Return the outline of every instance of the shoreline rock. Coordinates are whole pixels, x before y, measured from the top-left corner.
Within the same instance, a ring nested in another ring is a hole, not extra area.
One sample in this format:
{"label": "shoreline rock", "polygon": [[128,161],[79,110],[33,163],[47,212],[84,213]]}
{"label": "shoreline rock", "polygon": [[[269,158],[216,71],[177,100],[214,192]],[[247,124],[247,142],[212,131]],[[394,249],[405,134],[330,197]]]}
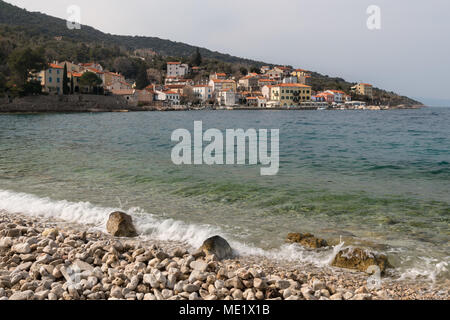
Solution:
{"label": "shoreline rock", "polygon": [[109,234],[116,237],[136,237],[137,233],[132,221],[132,217],[126,213],[120,212],[111,213],[107,222],[107,226],[106,227]]}
{"label": "shoreline rock", "polygon": [[341,268],[358,270],[367,273],[371,274],[376,271],[371,267],[378,267],[381,273],[384,274],[387,269],[392,267],[388,260],[386,255],[373,252],[359,248],[349,247],[351,248],[346,248],[338,252],[332,263],[332,267],[333,266]]}
{"label": "shoreline rock", "polygon": [[305,247],[311,248],[312,249],[316,249],[320,248],[327,247],[329,246],[326,240],[322,239],[320,239],[309,233],[301,234],[303,233],[290,233],[289,235],[288,233],[287,241],[290,243],[297,243]]}
{"label": "shoreline rock", "polygon": [[231,259],[233,256],[233,251],[231,247],[227,241],[223,238],[219,236],[214,236],[204,241],[203,245],[199,248],[198,253],[201,252],[207,256],[215,256],[219,260]]}

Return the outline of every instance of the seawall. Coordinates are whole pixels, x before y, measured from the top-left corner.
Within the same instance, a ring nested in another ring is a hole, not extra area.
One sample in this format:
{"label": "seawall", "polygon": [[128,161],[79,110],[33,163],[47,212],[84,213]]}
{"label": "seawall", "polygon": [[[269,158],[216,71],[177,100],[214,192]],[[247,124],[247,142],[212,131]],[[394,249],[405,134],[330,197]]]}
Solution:
{"label": "seawall", "polygon": [[12,99],[0,98],[0,113],[17,113],[62,112],[110,112],[126,110],[129,111],[145,111],[145,108],[134,105],[121,96],[84,95],[68,95],[66,96],[31,96]]}

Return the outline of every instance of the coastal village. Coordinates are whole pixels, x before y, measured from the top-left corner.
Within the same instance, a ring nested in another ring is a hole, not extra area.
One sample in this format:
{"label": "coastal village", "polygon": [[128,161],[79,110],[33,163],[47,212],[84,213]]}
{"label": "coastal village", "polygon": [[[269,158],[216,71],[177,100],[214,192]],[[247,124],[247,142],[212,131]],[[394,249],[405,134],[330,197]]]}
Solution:
{"label": "coastal village", "polygon": [[[313,91],[310,83],[311,73],[303,69],[296,69],[284,66],[263,66],[258,73],[252,72],[240,78],[224,73],[213,72],[209,77],[194,81],[193,75],[199,74],[201,67],[191,67],[187,64],[178,61],[168,62],[166,73],[161,83],[153,83],[141,90],[137,90],[135,81],[126,78],[119,73],[108,71],[101,65],[95,62],[83,63],[76,63],[68,61],[58,62],[49,63],[45,70],[33,75],[33,79],[40,82],[43,92],[50,95],[75,94],[100,94],[118,96],[122,97],[129,106],[151,106],[161,110],[168,109],[176,109],[213,107],[217,109],[232,109],[237,108],[260,109],[338,109],[379,110],[385,108],[381,106],[368,106],[366,102],[360,101],[352,101],[351,93],[370,98],[373,96],[373,86],[366,83],[360,83],[351,88],[351,92],[330,89],[319,92]],[[94,77],[97,81],[95,86],[82,85],[79,79],[86,73]]]}

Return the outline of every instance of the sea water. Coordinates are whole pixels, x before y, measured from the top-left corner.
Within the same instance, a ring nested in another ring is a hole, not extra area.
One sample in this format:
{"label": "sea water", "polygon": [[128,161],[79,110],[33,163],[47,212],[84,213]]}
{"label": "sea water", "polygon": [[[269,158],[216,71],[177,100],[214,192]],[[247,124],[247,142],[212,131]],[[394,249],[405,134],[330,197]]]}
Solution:
{"label": "sea water", "polygon": [[[118,209],[132,213],[140,232],[149,238],[182,241],[196,248],[208,237],[218,234],[226,237],[240,254],[260,254],[271,258],[328,265],[338,247],[319,252],[312,252],[284,243],[289,232],[310,232],[335,244],[356,245],[386,253],[401,277],[434,281],[449,279],[450,245],[450,108],[428,108],[418,110],[376,111],[219,111],[0,115],[0,210],[50,217],[88,224],[104,229],[108,213]],[[280,170],[276,176],[260,176],[260,166],[241,166],[205,165],[177,166],[171,162],[171,151],[175,144],[171,140],[172,131],[180,128],[193,130],[194,121],[202,121],[204,129],[279,129]]]}

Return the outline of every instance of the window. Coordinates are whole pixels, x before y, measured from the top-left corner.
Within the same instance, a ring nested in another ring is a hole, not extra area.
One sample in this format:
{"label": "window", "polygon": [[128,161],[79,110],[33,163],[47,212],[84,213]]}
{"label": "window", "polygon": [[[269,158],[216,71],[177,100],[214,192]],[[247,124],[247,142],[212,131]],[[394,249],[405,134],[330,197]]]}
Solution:
{"label": "window", "polygon": [[49,82],[52,83],[52,77],[49,77]]}
{"label": "window", "polygon": [[49,69],[49,73],[51,74],[52,73],[52,69]]}
{"label": "window", "polygon": [[57,78],[57,83],[60,83],[60,78]]}

